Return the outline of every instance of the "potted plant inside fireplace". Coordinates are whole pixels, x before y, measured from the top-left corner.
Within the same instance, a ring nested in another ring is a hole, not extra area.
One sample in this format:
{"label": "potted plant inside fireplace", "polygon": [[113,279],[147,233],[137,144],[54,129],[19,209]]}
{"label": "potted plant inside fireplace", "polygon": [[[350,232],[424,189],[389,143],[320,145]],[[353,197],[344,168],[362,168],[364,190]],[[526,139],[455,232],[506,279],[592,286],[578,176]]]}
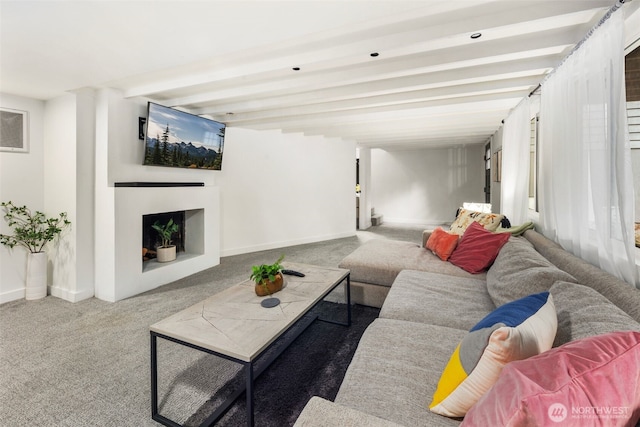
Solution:
{"label": "potted plant inside fireplace", "polygon": [[157,249],[157,262],[168,262],[176,260],[176,246],[171,244],[171,239],[174,233],[178,232],[179,228],[178,224],[174,223],[173,219],[170,219],[166,224],[162,224],[157,220],[152,226],[160,235],[162,243]]}

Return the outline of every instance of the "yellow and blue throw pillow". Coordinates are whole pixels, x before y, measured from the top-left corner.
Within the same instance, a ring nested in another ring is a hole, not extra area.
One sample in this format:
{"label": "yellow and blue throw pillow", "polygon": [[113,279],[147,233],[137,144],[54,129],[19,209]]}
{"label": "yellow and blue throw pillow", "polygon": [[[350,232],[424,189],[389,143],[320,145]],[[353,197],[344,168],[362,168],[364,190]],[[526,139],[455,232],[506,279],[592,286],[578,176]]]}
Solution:
{"label": "yellow and blue throw pillow", "polygon": [[557,317],[551,294],[542,292],[506,304],[496,309],[475,325],[456,348],[442,374],[430,405],[430,411],[449,417],[463,417],[466,413],[497,380],[503,367],[509,362],[524,359],[549,350],[553,344],[557,329]]}

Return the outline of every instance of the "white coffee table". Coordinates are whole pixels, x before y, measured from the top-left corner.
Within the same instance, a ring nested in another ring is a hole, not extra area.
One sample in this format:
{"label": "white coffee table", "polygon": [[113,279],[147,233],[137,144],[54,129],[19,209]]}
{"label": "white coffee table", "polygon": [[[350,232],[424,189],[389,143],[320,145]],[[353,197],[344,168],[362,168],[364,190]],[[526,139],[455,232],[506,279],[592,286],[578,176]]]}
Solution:
{"label": "white coffee table", "polygon": [[[306,277],[286,276],[283,290],[273,295],[281,301],[277,307],[263,308],[260,303],[264,298],[255,295],[253,282],[249,280],[233,286],[163,320],[151,325],[151,393],[152,419],[168,426],[179,426],[179,424],[159,414],[158,403],[157,341],[158,337],[245,365],[245,387],[240,389],[209,417],[202,425],[210,425],[216,422],[246,389],[247,425],[253,426],[253,380],[303,331],[304,326],[297,335],[289,337],[279,352],[273,355],[254,372],[254,364],[276,340],[286,332],[317,304],[339,285],[346,281],[346,304],[347,322],[337,322],[324,319],[320,320],[347,326],[351,326],[350,270],[293,263],[283,263],[283,268],[303,272]],[[305,319],[309,325],[315,318]]]}

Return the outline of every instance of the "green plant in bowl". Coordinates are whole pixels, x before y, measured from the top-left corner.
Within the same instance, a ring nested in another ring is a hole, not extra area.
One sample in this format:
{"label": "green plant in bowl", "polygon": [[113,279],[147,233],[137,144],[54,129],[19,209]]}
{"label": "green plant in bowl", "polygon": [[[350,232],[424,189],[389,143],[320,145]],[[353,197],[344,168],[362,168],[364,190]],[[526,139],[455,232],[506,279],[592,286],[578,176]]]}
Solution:
{"label": "green plant in bowl", "polygon": [[281,263],[284,258],[284,253],[274,264],[265,264],[252,266],[252,271],[250,278],[256,283],[255,291],[258,296],[263,296],[270,295],[282,289],[283,283],[284,281],[281,272],[282,267]]}

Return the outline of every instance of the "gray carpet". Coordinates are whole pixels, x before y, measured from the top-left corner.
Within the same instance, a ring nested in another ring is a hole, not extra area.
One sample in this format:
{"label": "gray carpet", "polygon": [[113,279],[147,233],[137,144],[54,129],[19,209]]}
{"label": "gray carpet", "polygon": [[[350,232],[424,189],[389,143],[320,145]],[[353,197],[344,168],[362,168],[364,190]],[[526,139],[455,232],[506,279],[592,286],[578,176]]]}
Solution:
{"label": "gray carpet", "polygon": [[[341,259],[367,240],[374,238],[385,238],[421,242],[421,229],[395,227],[382,225],[358,232],[354,237],[222,258],[220,265],[143,294],[115,303],[109,303],[93,298],[73,304],[51,296],[37,301],[20,300],[0,305],[0,424],[4,427],[45,426],[158,426],[150,417],[149,352],[149,325],[247,278],[251,265],[274,261],[283,252],[287,261],[330,266],[336,266]],[[201,353],[160,339],[159,350],[162,375],[159,385],[160,390],[173,390],[168,396],[161,396],[162,413],[179,422],[185,422],[207,401],[216,385],[209,383],[211,378],[221,381],[233,374],[227,369],[221,369]],[[219,375],[204,377],[198,373],[203,369],[219,369]],[[342,302],[338,290],[328,299]]]}

